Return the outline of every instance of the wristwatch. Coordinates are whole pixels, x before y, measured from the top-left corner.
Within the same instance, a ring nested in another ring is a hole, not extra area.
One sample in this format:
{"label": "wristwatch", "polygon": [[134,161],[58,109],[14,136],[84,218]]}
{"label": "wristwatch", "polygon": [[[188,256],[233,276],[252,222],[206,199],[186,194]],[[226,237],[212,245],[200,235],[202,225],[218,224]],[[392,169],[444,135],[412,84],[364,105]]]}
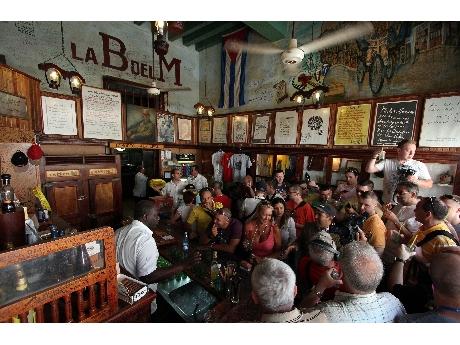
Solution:
{"label": "wristwatch", "polygon": [[400,262],[404,264],[406,263],[406,260],[404,260],[398,257],[394,257],[394,262]]}
{"label": "wristwatch", "polygon": [[318,298],[321,298],[322,297],[324,292],[321,292],[316,290],[316,286],[314,285],[313,285],[310,291],[314,293]]}

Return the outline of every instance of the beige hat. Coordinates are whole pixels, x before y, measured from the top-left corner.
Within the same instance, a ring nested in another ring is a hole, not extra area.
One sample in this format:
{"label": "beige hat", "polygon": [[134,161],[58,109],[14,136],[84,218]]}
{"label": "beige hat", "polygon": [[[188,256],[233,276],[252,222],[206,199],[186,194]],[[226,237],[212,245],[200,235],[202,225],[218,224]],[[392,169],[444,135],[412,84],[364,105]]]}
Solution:
{"label": "beige hat", "polygon": [[313,236],[310,242],[311,244],[315,244],[319,245],[335,254],[337,253],[336,246],[335,242],[334,241],[329,233],[323,230],[321,230]]}

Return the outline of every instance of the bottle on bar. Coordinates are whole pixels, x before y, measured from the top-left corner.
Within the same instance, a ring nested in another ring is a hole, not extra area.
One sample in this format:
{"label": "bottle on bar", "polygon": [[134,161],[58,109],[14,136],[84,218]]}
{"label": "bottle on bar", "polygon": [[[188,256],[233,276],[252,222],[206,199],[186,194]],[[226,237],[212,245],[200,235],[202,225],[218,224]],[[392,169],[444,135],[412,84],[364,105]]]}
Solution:
{"label": "bottle on bar", "polygon": [[213,251],[213,255],[210,270],[210,283],[213,288],[217,290],[219,290],[220,284],[220,275],[219,264],[217,258],[217,251]]}
{"label": "bottle on bar", "polygon": [[183,254],[184,258],[188,257],[189,251],[189,243],[188,232],[185,232],[182,244]]}
{"label": "bottle on bar", "polygon": [[1,192],[0,190],[1,202],[2,212],[5,213],[15,212],[14,195],[14,191],[10,184],[11,179],[11,175],[9,174],[2,174],[1,177],[2,183]]}

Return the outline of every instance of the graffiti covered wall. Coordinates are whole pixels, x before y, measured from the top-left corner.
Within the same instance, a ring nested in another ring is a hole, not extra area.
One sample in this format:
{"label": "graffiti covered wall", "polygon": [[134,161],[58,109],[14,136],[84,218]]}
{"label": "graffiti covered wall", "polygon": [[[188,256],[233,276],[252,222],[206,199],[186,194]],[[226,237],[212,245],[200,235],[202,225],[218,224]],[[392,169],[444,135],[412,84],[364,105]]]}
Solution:
{"label": "graffiti covered wall", "polygon": [[40,79],[42,90],[66,94],[70,94],[70,90],[65,79],[58,90],[49,89],[43,71],[38,68],[38,64],[47,61],[69,71],[73,70],[72,64],[85,79],[88,86],[102,87],[102,76],[107,75],[147,85],[151,84],[153,77],[157,79],[162,75],[165,82],[170,86],[177,86],[179,81],[182,86],[190,87],[192,91],[169,92],[169,111],[183,114],[194,115],[193,106],[198,98],[198,82],[199,74],[198,53],[193,49],[183,46],[180,40],[169,43],[169,50],[161,67],[158,55],[152,60],[152,39],[149,21],[139,26],[131,22],[63,22],[63,37],[60,22],[0,22],[0,54],[6,55],[6,61],[10,66]]}
{"label": "graffiti covered wall", "polygon": [[[460,89],[460,22],[374,22],[374,34],[310,54],[306,54],[298,70],[286,70],[277,54],[260,55],[248,54],[247,63],[245,105],[237,108],[227,109],[219,109],[218,113],[287,107],[295,105],[289,98],[299,85],[306,90],[320,84],[329,86],[330,90],[325,103],[345,102],[351,100],[411,94],[435,93]],[[220,88],[220,47],[216,46],[200,52],[200,65],[208,67],[201,69],[200,86],[200,96],[203,96],[203,80],[207,79],[207,96],[213,104],[218,104]],[[295,36],[301,45],[351,24],[338,22],[296,23]],[[249,44],[266,43],[268,42],[252,31],[249,36]],[[284,39],[273,44],[282,49],[286,48],[288,40]]]}

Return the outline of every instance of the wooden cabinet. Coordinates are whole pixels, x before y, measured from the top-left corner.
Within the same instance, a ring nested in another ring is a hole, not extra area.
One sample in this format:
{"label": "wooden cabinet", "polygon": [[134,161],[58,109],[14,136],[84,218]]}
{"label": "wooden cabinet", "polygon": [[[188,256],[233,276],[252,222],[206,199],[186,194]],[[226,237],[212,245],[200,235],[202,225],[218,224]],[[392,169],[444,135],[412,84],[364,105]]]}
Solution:
{"label": "wooden cabinet", "polygon": [[104,227],[20,248],[16,250],[0,252],[0,314],[0,322],[100,322],[112,317],[118,312],[116,269],[116,255],[113,229],[109,227]]}
{"label": "wooden cabinet", "polygon": [[44,181],[44,190],[53,212],[77,228],[84,229],[105,225],[116,225],[122,217],[122,194],[120,161],[119,156],[111,155],[102,155],[100,156],[46,156],[44,165],[42,169],[42,181]]}

